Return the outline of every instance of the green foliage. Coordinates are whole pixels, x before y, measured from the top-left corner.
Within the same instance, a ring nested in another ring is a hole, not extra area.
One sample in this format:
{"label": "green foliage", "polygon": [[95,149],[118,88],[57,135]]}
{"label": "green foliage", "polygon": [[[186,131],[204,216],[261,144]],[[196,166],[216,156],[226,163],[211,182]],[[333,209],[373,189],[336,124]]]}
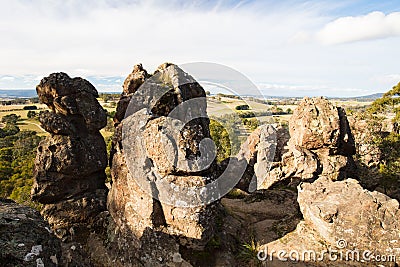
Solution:
{"label": "green foliage", "polygon": [[[0,197],[13,199],[17,202],[34,207],[38,207],[36,203],[31,202],[30,197],[30,191],[33,181],[32,176],[34,163],[34,159],[36,154],[36,149],[41,139],[34,131],[19,131],[19,128],[17,133],[1,137],[0,140]],[[14,127],[18,128],[15,124]]]}
{"label": "green foliage", "polygon": [[37,114],[35,111],[31,110],[27,112],[27,117],[30,118],[34,118],[38,115]]}
{"label": "green foliage", "polygon": [[243,124],[251,131],[253,131],[259,127],[259,121],[255,118],[249,118],[251,119],[244,118],[243,120]]}
{"label": "green foliage", "polygon": [[239,105],[234,108],[237,110],[249,110],[250,109],[249,105],[245,104],[246,105]]}
{"label": "green foliage", "polygon": [[242,250],[238,256],[241,259],[251,266],[261,266],[261,262],[262,263],[258,258],[257,256],[260,249],[260,244],[253,239],[255,238],[251,238],[251,240],[249,243],[245,243],[242,245],[243,249]]}
{"label": "green foliage", "polygon": [[[106,146],[107,152],[107,156],[109,160],[110,158],[110,152],[112,148],[112,141],[113,137],[111,136],[106,138],[105,139]],[[111,170],[109,166],[107,166],[105,170],[106,175],[106,179],[105,183],[111,183],[112,181]]]}
{"label": "green foliage", "polygon": [[113,118],[114,118],[116,112],[114,111],[107,111],[107,124],[105,128],[103,129],[109,132],[114,133],[115,130]]}
{"label": "green foliage", "polygon": [[396,122],[400,122],[400,111],[398,106],[400,103],[400,81],[399,83],[381,97],[373,102],[369,110],[370,113],[375,114],[387,112],[394,112],[396,116],[395,115],[394,121]]}
{"label": "green foliage", "polygon": [[[370,142],[381,150],[381,159],[379,167],[379,171],[382,175],[381,185],[386,189],[392,189],[400,187],[400,136],[397,125],[400,123],[400,83],[399,83],[380,98],[374,101],[365,116],[369,119],[370,124],[369,125],[374,137]],[[382,132],[382,124],[383,118],[387,116],[388,113],[394,113],[393,122],[395,126],[394,132],[388,133]]]}
{"label": "green foliage", "polygon": [[16,124],[17,122],[20,118],[21,117],[15,114],[8,114],[10,115],[6,115],[2,117],[2,123],[11,124]]}
{"label": "green foliage", "polygon": [[36,105],[27,105],[29,106],[24,106],[23,109],[26,110],[37,110],[38,109]]}
{"label": "green foliage", "polygon": [[240,131],[238,127],[242,124],[241,119],[237,116],[230,114],[215,118],[210,118],[210,131],[211,137],[215,144],[217,152],[217,161],[220,162],[229,157],[239,152],[240,146]]}

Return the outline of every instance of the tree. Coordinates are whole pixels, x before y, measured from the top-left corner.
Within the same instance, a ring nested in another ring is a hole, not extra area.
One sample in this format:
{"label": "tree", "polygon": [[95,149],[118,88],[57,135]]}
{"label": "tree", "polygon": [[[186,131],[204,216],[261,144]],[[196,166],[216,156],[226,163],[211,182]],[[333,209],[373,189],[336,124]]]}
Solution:
{"label": "tree", "polygon": [[15,114],[8,114],[10,115],[6,115],[2,117],[2,122],[8,124],[16,124],[17,122],[20,118],[20,116]]}
{"label": "tree", "polygon": [[399,108],[400,100],[400,81],[397,85],[392,87],[392,89],[385,93],[382,97],[378,99],[373,102],[370,109],[369,108],[370,113],[375,114],[386,112],[394,112],[396,116],[392,119],[394,123],[399,123],[400,121],[400,106]]}
{"label": "tree", "polygon": [[37,113],[35,111],[31,110],[29,112],[28,110],[27,117],[31,119],[31,118],[35,118],[37,115]]}
{"label": "tree", "polygon": [[[6,198],[10,198],[16,201],[36,208],[38,205],[30,201],[30,190],[33,180],[32,176],[35,156],[36,154],[36,150],[41,139],[34,131],[18,131],[18,132],[4,136],[0,140],[0,197]],[[16,127],[16,125],[8,124],[8,127]]]}
{"label": "tree", "polygon": [[239,105],[234,108],[237,110],[249,110],[250,109],[249,105],[245,104],[243,105]]}
{"label": "tree", "polygon": [[[367,114],[371,131],[374,137],[371,141],[372,144],[378,147],[381,153],[381,158],[379,166],[379,171],[383,177],[381,180],[381,185],[386,189],[397,189],[400,185],[400,136],[398,126],[400,122],[400,83],[399,83],[387,92],[380,98],[374,101],[368,110]],[[392,120],[394,129],[391,133],[382,132],[382,118],[386,118],[388,113],[394,113],[394,117]]]}

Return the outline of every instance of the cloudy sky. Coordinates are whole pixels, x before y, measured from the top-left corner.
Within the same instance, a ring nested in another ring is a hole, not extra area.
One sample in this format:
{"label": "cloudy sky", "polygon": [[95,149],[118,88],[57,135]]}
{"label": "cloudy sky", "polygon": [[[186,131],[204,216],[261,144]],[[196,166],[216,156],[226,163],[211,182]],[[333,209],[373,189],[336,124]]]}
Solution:
{"label": "cloudy sky", "polygon": [[386,91],[400,81],[400,0],[349,0],[313,1],[295,0],[213,1],[113,0],[66,0],[62,1],[30,0],[0,0],[0,89],[33,89],[41,78],[53,72],[63,71],[73,76],[87,77],[100,91],[121,91],[121,84],[135,63],[141,62],[152,73],[158,65],[167,61],[179,64],[194,62],[214,62],[234,68],[250,78],[267,95],[301,96],[305,95],[354,96]]}

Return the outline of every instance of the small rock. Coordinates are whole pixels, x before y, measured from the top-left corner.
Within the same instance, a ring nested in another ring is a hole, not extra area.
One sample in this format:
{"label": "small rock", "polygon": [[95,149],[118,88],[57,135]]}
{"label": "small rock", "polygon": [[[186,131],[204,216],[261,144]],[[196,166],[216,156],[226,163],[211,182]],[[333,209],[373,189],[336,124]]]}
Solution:
{"label": "small rock", "polygon": [[174,253],[173,256],[173,262],[178,263],[182,262],[183,260],[180,253]]}
{"label": "small rock", "polygon": [[36,259],[36,266],[39,267],[44,267],[45,266],[41,258],[37,258],[39,259]]}

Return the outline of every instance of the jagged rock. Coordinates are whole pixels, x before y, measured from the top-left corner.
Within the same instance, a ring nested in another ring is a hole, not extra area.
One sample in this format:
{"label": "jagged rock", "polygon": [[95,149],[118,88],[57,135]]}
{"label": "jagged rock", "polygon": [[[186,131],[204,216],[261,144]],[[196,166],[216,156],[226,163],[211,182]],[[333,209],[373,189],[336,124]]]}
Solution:
{"label": "jagged rock", "polygon": [[[192,77],[184,72],[175,65],[167,63],[160,66],[150,78],[141,66],[134,69],[133,73],[129,75],[124,84],[124,95],[118,104],[116,119],[117,124],[111,156],[112,187],[108,196],[108,207],[121,240],[130,238],[132,246],[149,255],[144,256],[136,255],[136,258],[145,257],[147,262],[160,266],[180,266],[179,246],[183,246],[187,248],[202,249],[212,236],[214,232],[215,205],[186,206],[175,205],[179,197],[165,185],[172,185],[188,188],[206,185],[212,181],[212,177],[201,175],[206,172],[210,173],[214,157],[207,149],[203,150],[204,140],[210,137],[206,107],[205,91]],[[170,256],[157,256],[154,251],[150,253],[153,242],[160,243],[164,239],[169,240],[163,250]],[[198,197],[194,196],[194,200],[201,201]],[[184,259],[181,265],[186,267]],[[173,259],[179,261],[174,263]]]}
{"label": "jagged rock", "polygon": [[131,74],[128,75],[124,82],[123,87],[123,93],[126,94],[131,94],[136,92],[139,87],[143,84],[146,79],[150,77],[150,76],[147,72],[143,67],[142,64],[138,64],[134,66],[134,67]]}
{"label": "jagged rock", "polygon": [[100,134],[88,135],[86,139],[78,139],[74,136],[54,135],[45,139],[39,144],[37,156],[35,162],[34,176],[36,181],[32,198],[35,200],[46,204],[55,202],[72,197],[78,196],[84,192],[89,191],[94,191],[99,188],[104,188],[103,184],[105,179],[104,169],[107,163],[105,151],[99,153],[99,148],[105,148],[104,140]]}
{"label": "jagged rock", "polygon": [[10,200],[0,199],[0,260],[1,266],[7,267],[18,266],[60,266],[62,263],[61,254],[61,248],[60,241],[51,233],[50,226],[43,219],[37,211],[31,208],[20,205]]}
{"label": "jagged rock", "polygon": [[371,192],[362,188],[356,180],[350,179],[342,181],[333,182],[323,177],[311,184],[303,184],[299,186],[299,194],[298,201],[306,223],[315,230],[323,237],[325,241],[333,245],[340,239],[346,240],[347,244],[349,248],[356,248],[361,250],[372,249],[381,254],[388,253],[400,254],[397,250],[397,245],[400,234],[400,213],[398,201],[378,192]]}
{"label": "jagged rock", "polygon": [[325,147],[330,149],[333,154],[353,155],[355,152],[354,140],[343,109],[335,107],[327,100],[323,98],[304,98],[302,102],[297,106],[289,121],[290,141],[294,146],[296,146],[311,150]]}
{"label": "jagged rock", "polygon": [[[326,177],[322,176],[313,183],[302,183],[298,188],[298,201],[304,220],[299,223],[293,231],[276,240],[262,244],[258,247],[258,251],[263,251],[268,255],[265,259],[269,266],[378,266],[371,256],[377,255],[385,257],[386,261],[382,262],[383,266],[397,266],[399,259],[398,239],[400,235],[400,229],[399,225],[400,213],[398,201],[378,192],[373,192],[363,189],[356,180],[348,179],[341,181],[333,181]],[[284,251],[282,258],[286,258],[286,262],[278,259],[277,251]],[[289,259],[289,253],[291,253],[293,261]]]}
{"label": "jagged rock", "polygon": [[259,190],[254,193],[245,195],[243,197],[235,198],[225,197],[221,199],[221,203],[231,218],[227,219],[225,227],[226,231],[232,231],[234,228],[233,236],[244,241],[251,238],[264,244],[275,240],[281,237],[295,228],[301,217],[300,211],[298,206],[295,192],[288,190]]}
{"label": "jagged rock", "polygon": [[41,113],[40,120],[43,128],[52,134],[42,141],[39,145],[35,162],[34,175],[34,184],[32,190],[32,199],[44,204],[42,214],[51,224],[55,228],[68,228],[81,223],[85,224],[94,219],[95,214],[105,209],[105,202],[106,188],[104,182],[106,177],[104,171],[107,164],[107,155],[105,142],[99,131],[107,122],[106,112],[97,101],[98,94],[95,88],[87,81],[81,78],[70,78],[66,73],[54,73],[43,79],[36,89],[40,100],[53,111]]}
{"label": "jagged rock", "polygon": [[[280,129],[278,130],[271,125],[264,125],[259,127],[251,133],[245,142],[241,146],[241,148],[236,157],[232,159],[231,163],[234,167],[229,175],[234,176],[240,175],[241,171],[239,170],[245,170],[239,182],[236,187],[245,191],[254,191],[257,187],[259,183],[261,183],[268,173],[274,158],[277,145],[277,133],[283,131]],[[279,148],[279,152],[281,152],[283,148]],[[222,165],[229,163],[227,162],[223,162]],[[242,167],[247,164],[246,168]]]}
{"label": "jagged rock", "polygon": [[124,119],[126,110],[127,109],[132,96],[137,90],[144,82],[147,78],[152,77],[147,72],[142,66],[142,64],[138,64],[134,66],[131,74],[128,75],[124,82],[123,87],[123,92],[118,103],[114,120],[115,125],[117,125]]}
{"label": "jagged rock", "polygon": [[[212,159],[212,155],[205,155],[211,152],[206,150],[201,151],[200,146],[201,141],[206,137],[201,125],[184,126],[183,122],[174,118],[162,117],[149,121],[143,133],[143,136],[145,140],[146,150],[149,157],[157,168],[159,174],[163,175],[182,173],[196,173],[208,168],[213,161],[207,161],[207,159]],[[205,161],[189,161],[186,159],[194,159],[201,154]],[[157,139],[157,143],[153,141]]]}
{"label": "jagged rock", "polygon": [[280,162],[274,162],[270,171],[256,176],[262,181],[256,184],[258,189],[266,189],[278,183],[283,183],[295,186],[302,180],[315,180],[320,174],[333,180],[339,180],[351,176],[354,172],[355,167],[352,157],[355,153],[355,144],[346,115],[343,109],[334,106],[327,100],[323,98],[304,98],[295,110],[289,122],[290,140],[286,141],[285,135],[280,135],[281,141],[277,141],[288,145],[283,149],[281,148],[277,151],[288,151],[280,155],[276,156],[275,159],[281,159]]}
{"label": "jagged rock", "polygon": [[273,161],[276,162],[278,162],[282,160],[282,156],[287,152],[288,152],[287,146],[288,142],[290,139],[290,134],[288,129],[282,126],[278,126],[277,128],[276,126],[276,147],[274,159]]}

